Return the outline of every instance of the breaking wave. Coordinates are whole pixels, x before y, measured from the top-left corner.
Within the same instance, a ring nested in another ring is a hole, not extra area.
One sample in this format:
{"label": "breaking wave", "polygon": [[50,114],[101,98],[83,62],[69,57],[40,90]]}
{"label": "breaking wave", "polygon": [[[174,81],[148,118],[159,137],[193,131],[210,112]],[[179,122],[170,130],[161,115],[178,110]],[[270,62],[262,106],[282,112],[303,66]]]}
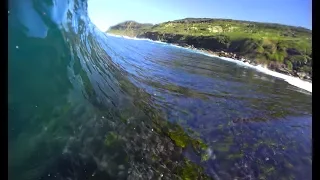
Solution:
{"label": "breaking wave", "polygon": [[157,178],[170,179],[204,179],[265,178],[278,179],[292,177],[299,179],[311,179],[311,128],[312,124],[311,91],[311,84],[303,85],[307,91],[302,93],[291,85],[300,86],[300,82],[275,74],[271,75],[287,80],[289,84],[284,81],[265,74],[266,70],[260,69],[263,73],[225,61],[163,43],[110,36],[100,31],[90,20],[87,13],[87,0],[70,0],[66,1],[52,0],[10,0],[8,15],[8,142],[8,154],[9,180],[42,179],[153,179]]}

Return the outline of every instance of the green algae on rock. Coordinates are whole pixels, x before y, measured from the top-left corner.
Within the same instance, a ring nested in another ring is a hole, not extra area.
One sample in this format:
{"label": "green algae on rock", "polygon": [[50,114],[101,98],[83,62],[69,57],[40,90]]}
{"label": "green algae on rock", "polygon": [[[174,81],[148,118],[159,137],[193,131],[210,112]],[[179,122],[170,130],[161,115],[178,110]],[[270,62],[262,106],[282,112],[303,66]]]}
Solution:
{"label": "green algae on rock", "polygon": [[178,175],[184,180],[193,180],[197,179],[202,180],[208,180],[212,179],[203,174],[204,169],[196,165],[190,161],[186,159],[185,159],[183,163],[183,164],[182,168],[179,168],[178,171]]}

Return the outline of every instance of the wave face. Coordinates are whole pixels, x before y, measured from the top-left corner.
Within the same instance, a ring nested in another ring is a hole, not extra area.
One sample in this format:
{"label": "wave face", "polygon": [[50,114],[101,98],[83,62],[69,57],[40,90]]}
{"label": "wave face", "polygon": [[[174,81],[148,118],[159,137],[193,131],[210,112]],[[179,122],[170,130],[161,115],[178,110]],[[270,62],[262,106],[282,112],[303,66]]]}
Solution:
{"label": "wave face", "polygon": [[101,32],[91,23],[87,13],[87,2],[83,0],[54,1],[24,0],[9,0],[8,25],[8,46],[9,66],[8,83],[8,141],[9,180],[53,179],[198,179],[289,179],[311,179],[311,133],[312,121],[311,94],[307,91],[297,88],[278,78],[226,61],[162,43],[109,36]]}

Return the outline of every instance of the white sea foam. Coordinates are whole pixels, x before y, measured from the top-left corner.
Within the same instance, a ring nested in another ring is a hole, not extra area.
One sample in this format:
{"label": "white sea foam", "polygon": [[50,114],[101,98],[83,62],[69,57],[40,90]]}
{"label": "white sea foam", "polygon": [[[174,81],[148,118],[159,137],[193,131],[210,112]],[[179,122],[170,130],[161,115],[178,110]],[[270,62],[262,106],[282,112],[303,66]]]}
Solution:
{"label": "white sea foam", "polygon": [[196,52],[207,56],[219,58],[223,60],[224,60],[236,63],[239,65],[247,67],[252,68],[260,72],[276,77],[282,79],[292,85],[305,90],[312,93],[312,83],[302,80],[296,77],[294,77],[276,72],[268,69],[259,65],[255,66],[250,64],[246,62],[244,62],[230,58],[225,57],[221,57],[207,53],[204,52],[199,50],[195,50],[188,48],[182,47],[177,45],[165,43],[165,42],[158,41],[154,41],[149,39],[126,37],[128,36],[122,36],[110,34],[107,35],[125,38],[127,39],[140,40],[148,41],[157,43],[164,44],[172,46],[189,50],[193,52]]}
{"label": "white sea foam", "polygon": [[144,41],[149,41],[149,42],[162,44],[171,45],[169,44],[164,42],[151,40],[151,39],[144,38],[140,38],[125,36],[112,34],[106,33],[108,36],[120,37],[122,38],[135,40]]}
{"label": "white sea foam", "polygon": [[201,52],[201,53],[212,57],[216,57],[221,59],[236,63],[243,66],[249,67],[266,74],[279,78],[284,80],[290,84],[297,87],[305,90],[312,93],[312,83],[299,79],[301,78],[294,77],[276,72],[261,66],[261,65],[254,66],[246,62],[244,62],[230,58],[225,57],[221,57]]}
{"label": "white sea foam", "polygon": [[219,58],[223,60],[224,60],[236,63],[239,65],[252,68],[263,73],[276,77],[282,79],[292,85],[305,90],[312,93],[312,83],[299,79],[301,78],[294,77],[276,72],[261,66],[261,65],[254,66],[254,65],[234,59],[225,57],[221,57],[211,54],[203,52],[204,51],[190,49],[175,45],[171,45],[173,46],[190,50],[194,52],[195,52],[206,55],[207,56]]}
{"label": "white sea foam", "polygon": [[122,38],[136,40],[141,40],[153,42],[159,42],[157,41],[153,41],[149,39],[145,38],[139,38],[126,36],[120,35],[118,35],[106,33],[108,37],[109,36],[120,37]]}

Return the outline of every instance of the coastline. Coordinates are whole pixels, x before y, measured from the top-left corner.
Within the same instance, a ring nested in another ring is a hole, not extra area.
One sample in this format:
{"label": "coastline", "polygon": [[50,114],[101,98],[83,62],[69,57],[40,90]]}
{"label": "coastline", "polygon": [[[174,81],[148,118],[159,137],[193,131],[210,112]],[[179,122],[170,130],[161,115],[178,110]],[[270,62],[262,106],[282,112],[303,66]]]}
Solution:
{"label": "coastline", "polygon": [[[164,43],[170,45],[176,46],[181,48],[185,48],[191,50],[210,56],[220,58],[224,60],[230,60],[236,62],[236,61],[244,63],[244,65],[246,65],[266,74],[273,75],[271,76],[277,77],[284,80],[290,84],[294,86],[298,87],[312,93],[312,78],[311,80],[305,79],[302,77],[298,75],[298,73],[294,74],[289,72],[284,69],[281,69],[278,71],[268,68],[267,66],[263,64],[259,64],[254,61],[249,60],[244,58],[245,57],[238,56],[234,53],[220,52],[215,52],[201,48],[196,48],[191,45],[192,46],[185,44],[183,45],[175,43],[169,43],[161,41],[155,41],[151,39],[147,38],[142,38],[132,37],[121,35],[106,33],[107,35],[129,39],[138,40],[144,40],[151,41],[159,43]],[[285,72],[280,72],[283,71]]]}
{"label": "coastline", "polygon": [[283,67],[281,68],[271,68],[269,67],[265,64],[260,64],[256,62],[245,58],[246,57],[240,56],[235,53],[220,51],[215,52],[213,51],[202,48],[196,48],[191,45],[184,45],[173,43],[167,43],[170,44],[181,47],[198,51],[204,53],[220,58],[229,58],[236,61],[241,61],[241,62],[249,64],[253,66],[260,66],[274,72],[293,77],[298,78],[303,81],[305,81],[311,83],[312,83],[312,78],[306,78],[304,74],[300,74],[299,72],[291,72],[287,69]]}
{"label": "coastline", "polygon": [[290,75],[272,70],[267,67],[260,64],[254,63],[249,63],[252,61],[242,58],[244,59],[236,59],[228,57],[219,56],[217,53],[210,51],[202,49],[193,48],[185,47],[174,44],[171,44],[179,47],[188,49],[196,51],[212,57],[216,57],[224,60],[236,62],[234,63],[238,62],[237,61],[242,63],[246,66],[253,68],[258,71],[275,77],[282,79],[292,85],[307,91],[312,94],[312,80],[308,80],[301,78],[298,76],[294,76],[290,74]]}

